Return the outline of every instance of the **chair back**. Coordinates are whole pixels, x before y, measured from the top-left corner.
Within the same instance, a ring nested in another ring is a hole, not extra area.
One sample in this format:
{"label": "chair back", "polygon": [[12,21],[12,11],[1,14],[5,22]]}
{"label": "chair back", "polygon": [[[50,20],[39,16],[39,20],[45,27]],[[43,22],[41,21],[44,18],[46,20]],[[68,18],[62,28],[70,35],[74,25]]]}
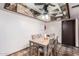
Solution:
{"label": "chair back", "polygon": [[56,46],[58,43],[58,35],[55,39],[55,41],[54,45]]}
{"label": "chair back", "polygon": [[32,35],[32,39],[35,39],[37,37],[34,35]]}
{"label": "chair back", "polygon": [[40,34],[35,34],[37,35],[32,35],[32,39],[42,38],[41,37],[43,36]]}
{"label": "chair back", "polygon": [[57,36],[54,43],[54,48],[56,51],[58,44],[58,36]]}
{"label": "chair back", "polygon": [[41,38],[43,36],[41,34],[37,34],[37,38]]}
{"label": "chair back", "polygon": [[49,35],[50,39],[54,39],[55,38],[55,34],[54,33]]}
{"label": "chair back", "polygon": [[48,48],[53,48],[54,46],[55,40],[54,39],[50,39],[49,42]]}

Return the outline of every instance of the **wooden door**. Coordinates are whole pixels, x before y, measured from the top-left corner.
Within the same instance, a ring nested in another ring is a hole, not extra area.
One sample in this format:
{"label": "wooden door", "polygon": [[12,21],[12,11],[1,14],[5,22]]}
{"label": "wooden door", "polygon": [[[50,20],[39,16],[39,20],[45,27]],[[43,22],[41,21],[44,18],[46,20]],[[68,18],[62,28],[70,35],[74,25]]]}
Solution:
{"label": "wooden door", "polygon": [[68,20],[66,21],[62,21],[62,44],[71,45],[71,46],[75,46],[75,20]]}

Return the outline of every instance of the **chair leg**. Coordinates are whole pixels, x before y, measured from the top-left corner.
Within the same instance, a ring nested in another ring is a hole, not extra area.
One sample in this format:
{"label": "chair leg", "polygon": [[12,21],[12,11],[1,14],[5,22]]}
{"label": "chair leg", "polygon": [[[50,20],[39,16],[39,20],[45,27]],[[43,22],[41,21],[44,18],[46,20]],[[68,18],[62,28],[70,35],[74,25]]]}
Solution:
{"label": "chair leg", "polygon": [[49,55],[52,56],[52,52],[49,52]]}
{"label": "chair leg", "polygon": [[48,57],[50,55],[48,51]]}
{"label": "chair leg", "polygon": [[52,50],[52,49],[46,53],[48,53],[48,56],[52,56],[53,55]]}
{"label": "chair leg", "polygon": [[40,56],[40,51],[38,51],[38,56]]}
{"label": "chair leg", "polygon": [[53,54],[51,49],[51,51],[51,57]]}
{"label": "chair leg", "polygon": [[51,51],[51,57],[53,54],[53,48]]}
{"label": "chair leg", "polygon": [[36,47],[33,51],[33,53],[35,56],[38,55],[38,51]]}
{"label": "chair leg", "polygon": [[53,52],[54,57],[56,54],[55,53],[56,51],[54,47]]}
{"label": "chair leg", "polygon": [[33,50],[34,53],[33,54],[38,56],[39,54],[38,47],[37,47],[34,49]]}

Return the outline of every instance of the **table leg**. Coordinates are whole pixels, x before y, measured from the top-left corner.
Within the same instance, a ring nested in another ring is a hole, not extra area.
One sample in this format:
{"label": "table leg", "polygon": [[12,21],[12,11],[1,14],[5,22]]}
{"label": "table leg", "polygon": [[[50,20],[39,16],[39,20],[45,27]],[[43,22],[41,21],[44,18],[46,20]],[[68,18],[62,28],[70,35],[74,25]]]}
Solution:
{"label": "table leg", "polygon": [[45,46],[44,49],[44,56],[47,56],[47,46]]}
{"label": "table leg", "polygon": [[29,47],[30,45],[29,49],[30,47],[29,51],[29,55],[31,56],[31,42],[29,42]]}

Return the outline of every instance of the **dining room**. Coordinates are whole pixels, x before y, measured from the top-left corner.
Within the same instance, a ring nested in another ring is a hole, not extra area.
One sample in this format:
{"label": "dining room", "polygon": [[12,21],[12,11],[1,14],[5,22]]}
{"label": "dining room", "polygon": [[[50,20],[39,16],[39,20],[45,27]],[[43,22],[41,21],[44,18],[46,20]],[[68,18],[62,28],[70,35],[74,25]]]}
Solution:
{"label": "dining room", "polygon": [[79,24],[78,9],[79,11],[78,4],[70,3],[0,3],[0,55],[5,56],[75,56],[79,55]]}

